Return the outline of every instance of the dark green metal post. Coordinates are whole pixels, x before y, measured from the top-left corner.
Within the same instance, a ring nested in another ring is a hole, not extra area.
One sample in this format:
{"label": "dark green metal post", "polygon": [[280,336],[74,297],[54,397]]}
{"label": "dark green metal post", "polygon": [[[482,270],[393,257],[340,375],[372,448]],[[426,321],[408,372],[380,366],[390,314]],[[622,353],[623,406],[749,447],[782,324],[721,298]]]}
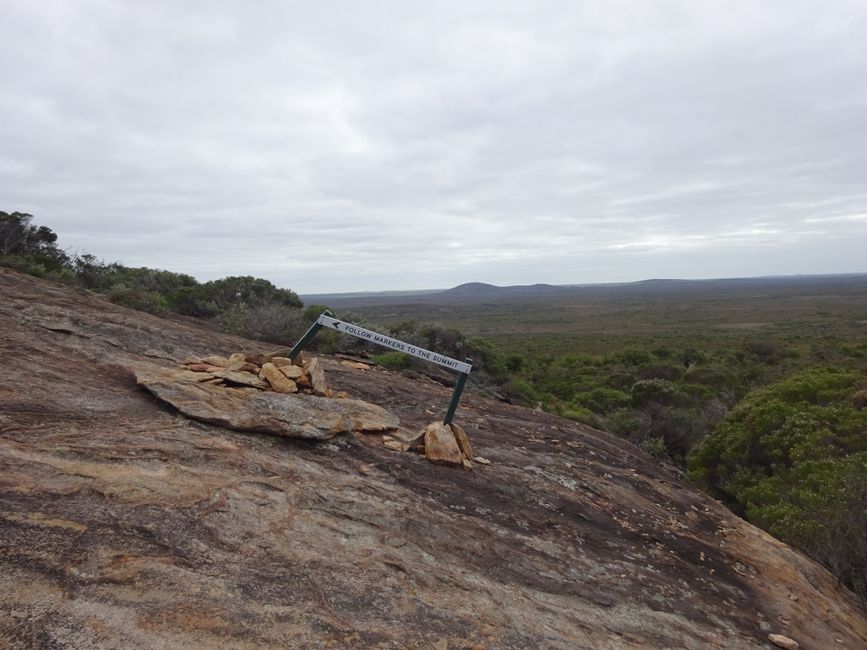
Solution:
{"label": "dark green metal post", "polygon": [[[308,344],[322,327],[318,322],[313,322],[313,324],[302,337],[293,347],[289,353],[288,357],[293,360],[297,354],[302,351],[304,347]],[[328,317],[333,317],[333,315],[328,309],[322,313]]]}
{"label": "dark green metal post", "polygon": [[[450,402],[443,422],[445,425],[449,425],[453,420],[462,393],[468,378],[468,373],[460,373]],[[468,364],[472,364],[472,359],[466,357],[465,362]]]}

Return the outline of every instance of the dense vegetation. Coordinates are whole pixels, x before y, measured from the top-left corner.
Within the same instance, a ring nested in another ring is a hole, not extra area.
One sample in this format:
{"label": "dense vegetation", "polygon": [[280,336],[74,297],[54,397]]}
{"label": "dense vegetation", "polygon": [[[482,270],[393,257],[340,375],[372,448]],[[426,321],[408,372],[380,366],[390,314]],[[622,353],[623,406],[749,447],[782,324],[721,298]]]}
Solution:
{"label": "dense vegetation", "polygon": [[[819,559],[867,603],[867,339],[867,284],[857,279],[735,289],[597,291],[579,299],[518,302],[466,302],[457,307],[425,303],[373,307],[340,314],[344,319],[452,357],[473,359],[472,385],[497,397],[544,409],[621,435],[685,469],[690,480],[757,525]],[[230,277],[201,284],[189,275],[101,262],[89,255],[71,256],[60,249],[52,229],[33,224],[30,214],[0,212],[0,264],[104,293],[114,302],[157,314],[173,313],[203,319],[231,333],[285,345],[293,343],[325,307],[316,304],[305,309],[296,294],[257,277]],[[405,354],[368,348],[379,365],[412,374],[426,372],[447,380],[451,375]],[[327,329],[316,338],[321,349],[359,352],[369,345]]]}
{"label": "dense vegetation", "polygon": [[804,371],[751,393],[731,411],[714,433],[702,440],[689,457],[690,477],[699,485],[731,506],[734,510],[781,539],[790,540],[817,557],[863,597],[867,592],[867,407],[867,373],[836,368],[819,367]]}
{"label": "dense vegetation", "polygon": [[11,267],[34,275],[68,283],[105,294],[112,302],[157,315],[172,313],[208,319],[225,331],[251,338],[282,344],[294,342],[307,323],[300,298],[290,290],[276,287],[268,280],[247,276],[237,276],[201,283],[191,276],[164,270],[127,267],[119,263],[106,263],[89,254],[69,255],[58,247],[56,234],[48,227],[34,225],[32,215],[18,212],[8,213],[0,211],[0,265]]}

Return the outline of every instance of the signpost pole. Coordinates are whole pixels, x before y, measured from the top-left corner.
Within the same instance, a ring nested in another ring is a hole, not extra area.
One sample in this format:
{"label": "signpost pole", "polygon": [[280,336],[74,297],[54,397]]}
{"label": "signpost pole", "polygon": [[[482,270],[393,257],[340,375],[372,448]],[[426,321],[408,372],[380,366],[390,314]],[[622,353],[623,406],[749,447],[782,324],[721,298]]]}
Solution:
{"label": "signpost pole", "polygon": [[[468,373],[462,371],[459,376],[455,386],[454,391],[443,422],[446,426],[452,423],[462,393],[468,378]],[[465,363],[472,365],[472,359],[466,358]]]}
{"label": "signpost pole", "polygon": [[[302,337],[293,347],[289,353],[289,358],[293,360],[313,338],[322,327],[322,325],[317,321],[313,323],[313,324]],[[333,318],[333,315],[330,311],[326,310],[323,314]]]}

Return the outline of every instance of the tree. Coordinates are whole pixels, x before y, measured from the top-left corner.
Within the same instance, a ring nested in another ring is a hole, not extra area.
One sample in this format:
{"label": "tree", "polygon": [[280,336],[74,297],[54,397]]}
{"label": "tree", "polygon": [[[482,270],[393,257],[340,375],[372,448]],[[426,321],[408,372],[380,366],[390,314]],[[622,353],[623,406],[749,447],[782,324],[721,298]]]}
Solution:
{"label": "tree", "polygon": [[867,581],[864,564],[867,530],[864,508],[867,478],[867,413],[854,398],[867,382],[867,375],[857,371],[832,368],[813,368],[750,394],[730,412],[717,430],[694,449],[688,458],[689,477],[703,488],[724,501],[751,521],[783,540],[805,550],[834,571],[836,575],[863,598],[867,600]]}
{"label": "tree", "polygon": [[32,224],[33,216],[27,213],[15,212],[9,213],[0,211],[0,260],[6,265],[40,275],[50,271],[58,271],[69,264],[69,257],[57,245],[57,236],[49,227]]}

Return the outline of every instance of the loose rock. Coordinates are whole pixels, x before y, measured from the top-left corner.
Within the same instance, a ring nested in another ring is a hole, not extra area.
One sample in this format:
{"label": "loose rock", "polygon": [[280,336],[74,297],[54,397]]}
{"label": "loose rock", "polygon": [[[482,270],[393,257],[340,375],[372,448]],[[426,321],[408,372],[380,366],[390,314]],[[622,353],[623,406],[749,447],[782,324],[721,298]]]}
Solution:
{"label": "loose rock", "polygon": [[356,362],[348,360],[343,360],[339,363],[342,365],[349,368],[363,370],[370,370],[370,365],[360,362]]}
{"label": "loose rock", "polygon": [[296,383],[277,368],[271,363],[265,363],[262,367],[262,374],[271,386],[275,392],[287,394],[297,393],[298,389]]}
{"label": "loose rock", "polygon": [[786,650],[797,650],[800,646],[800,644],[790,638],[783,635],[775,634],[772,633],[768,635],[768,640],[775,645]]}
{"label": "loose rock", "polygon": [[255,388],[264,389],[268,387],[268,384],[255,375],[246,372],[234,371],[228,369],[224,369],[213,373],[213,376],[219,377],[233,383],[249,386]]}
{"label": "loose rock", "polygon": [[428,460],[435,463],[449,464],[462,466],[464,458],[453,433],[450,428],[441,423],[436,422],[427,426],[424,430],[425,455]]}
{"label": "loose rock", "polygon": [[320,396],[327,396],[328,392],[328,388],[325,380],[324,369],[318,358],[314,358],[309,363],[309,365],[306,369],[309,375],[314,394]]}
{"label": "loose rock", "polygon": [[473,451],[468,438],[464,430],[459,426],[453,423],[449,425],[455,436],[458,445],[465,458],[468,460],[472,460],[474,456]]}
{"label": "loose rock", "polygon": [[277,366],[274,364],[277,368],[283,375],[289,379],[294,381],[300,378],[304,375],[303,369],[297,366],[291,365]]}

